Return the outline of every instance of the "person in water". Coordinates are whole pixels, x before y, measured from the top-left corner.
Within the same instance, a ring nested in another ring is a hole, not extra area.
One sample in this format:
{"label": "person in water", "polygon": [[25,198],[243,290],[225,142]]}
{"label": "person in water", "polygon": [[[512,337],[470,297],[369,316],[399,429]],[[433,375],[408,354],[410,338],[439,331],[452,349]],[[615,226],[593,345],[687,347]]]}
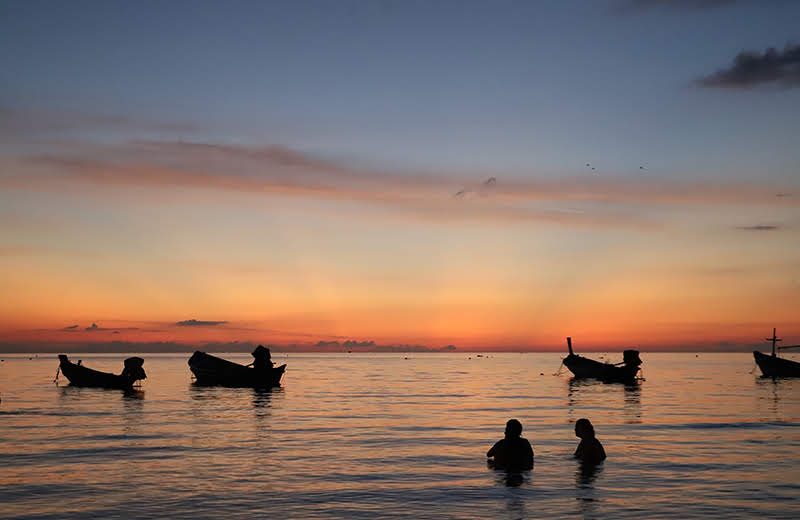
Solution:
{"label": "person in water", "polygon": [[505,438],[498,441],[487,453],[487,457],[493,460],[493,466],[498,469],[506,469],[523,470],[532,469],[534,462],[534,453],[530,443],[527,439],[521,437],[522,429],[521,423],[515,419],[511,419],[506,423],[505,434]]}
{"label": "person in water", "polygon": [[254,369],[259,370],[267,370],[273,368],[274,364],[271,360],[271,354],[269,349],[261,345],[258,345],[251,355],[255,358],[252,364]]}
{"label": "person in water", "polygon": [[574,457],[584,463],[589,464],[598,464],[606,459],[606,454],[602,445],[595,435],[594,427],[588,419],[582,418],[575,422],[575,435],[581,439],[581,440],[575,452]]}

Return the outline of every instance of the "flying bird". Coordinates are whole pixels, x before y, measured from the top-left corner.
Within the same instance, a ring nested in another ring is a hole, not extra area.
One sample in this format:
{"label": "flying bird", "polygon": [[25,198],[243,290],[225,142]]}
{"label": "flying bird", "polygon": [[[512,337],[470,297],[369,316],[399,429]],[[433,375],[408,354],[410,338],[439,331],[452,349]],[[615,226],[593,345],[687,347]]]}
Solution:
{"label": "flying bird", "polygon": [[497,182],[496,177],[491,177],[472,188],[465,188],[461,189],[454,194],[453,195],[454,198],[463,198],[472,193],[483,197],[487,196],[489,189],[495,187]]}

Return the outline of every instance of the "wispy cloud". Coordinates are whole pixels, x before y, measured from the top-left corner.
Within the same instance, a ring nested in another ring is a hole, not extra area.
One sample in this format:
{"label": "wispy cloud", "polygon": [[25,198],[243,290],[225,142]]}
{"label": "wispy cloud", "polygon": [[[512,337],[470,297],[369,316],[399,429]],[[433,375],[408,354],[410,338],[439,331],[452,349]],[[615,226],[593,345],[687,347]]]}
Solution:
{"label": "wispy cloud", "polygon": [[212,327],[220,325],[227,324],[228,322],[223,320],[217,321],[203,320],[189,319],[174,323],[175,326],[190,327]]}
{"label": "wispy cloud", "polygon": [[95,130],[119,129],[124,130],[157,132],[165,134],[180,134],[193,133],[199,129],[196,125],[189,123],[179,123],[137,119],[125,116],[109,114],[76,112],[47,109],[25,108],[13,108],[5,106],[0,106],[0,137],[17,141],[27,139],[50,139],[69,135],[75,131],[90,129]]}
{"label": "wispy cloud", "polygon": [[782,51],[771,47],[762,53],[751,51],[742,51],[734,59],[731,65],[714,73],[696,80],[696,84],[702,87],[717,88],[747,89],[769,85],[787,88],[800,87],[800,45],[787,44]]}
{"label": "wispy cloud", "polygon": [[[655,225],[634,207],[649,204],[750,204],[799,206],[800,199],[793,197],[775,197],[776,190],[792,191],[793,186],[760,187],[747,183],[716,183],[665,181],[641,177],[636,178],[607,176],[547,178],[533,174],[504,176],[501,182],[493,176],[466,183],[463,175],[427,175],[415,173],[362,171],[283,147],[242,147],[210,143],[156,142],[137,141],[115,146],[82,146],[71,154],[40,154],[21,159],[10,175],[0,176],[0,186],[29,189],[68,190],[90,185],[109,188],[141,187],[160,190],[185,189],[234,192],[265,196],[316,199],[365,204],[416,219],[451,220],[477,219],[510,222],[537,222],[589,227],[651,228]],[[483,196],[467,197],[472,192]]]}

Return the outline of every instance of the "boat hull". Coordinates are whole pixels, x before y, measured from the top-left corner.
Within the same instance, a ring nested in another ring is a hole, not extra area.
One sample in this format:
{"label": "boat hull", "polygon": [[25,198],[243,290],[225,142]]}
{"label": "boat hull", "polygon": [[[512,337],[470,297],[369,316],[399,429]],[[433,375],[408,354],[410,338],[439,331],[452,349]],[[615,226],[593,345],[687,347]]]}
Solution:
{"label": "boat hull", "polygon": [[800,377],[800,363],[794,361],[765,354],[755,350],[753,353],[755,360],[761,371],[764,377]]}
{"label": "boat hull", "polygon": [[581,379],[586,378],[597,379],[609,382],[633,382],[639,370],[639,366],[627,365],[617,366],[607,363],[600,362],[574,354],[569,354],[563,361],[564,365],[574,374],[575,378]]}
{"label": "boat hull", "polygon": [[131,389],[137,379],[124,375],[118,375],[99,371],[82,366],[71,362],[65,355],[60,355],[60,371],[69,381],[71,385],[81,387],[92,387],[118,389]]}
{"label": "boat hull", "polygon": [[214,386],[267,388],[280,386],[280,381],[285,370],[285,364],[266,371],[262,371],[207,354],[197,350],[191,357],[188,362],[190,369],[194,375],[198,384]]}

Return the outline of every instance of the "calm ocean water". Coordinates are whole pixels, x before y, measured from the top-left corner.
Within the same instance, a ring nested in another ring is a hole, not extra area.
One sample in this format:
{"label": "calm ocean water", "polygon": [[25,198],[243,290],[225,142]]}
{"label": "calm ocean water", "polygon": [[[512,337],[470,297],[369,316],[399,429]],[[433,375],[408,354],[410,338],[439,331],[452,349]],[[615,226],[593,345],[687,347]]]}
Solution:
{"label": "calm ocean water", "polygon": [[[185,355],[145,355],[148,378],[137,393],[74,388],[52,383],[58,363],[55,356],[0,356],[0,516],[4,518],[437,518],[797,518],[800,514],[800,380],[765,380],[750,372],[754,365],[751,354],[643,354],[645,382],[631,388],[616,384],[571,382],[568,371],[556,376],[561,354],[495,354],[479,358],[472,354],[275,354],[274,361],[289,364],[282,387],[272,392],[192,386]],[[486,468],[485,451],[502,436],[505,420],[518,417],[535,449],[535,470],[516,478]],[[577,444],[571,424],[580,417],[591,418],[610,458],[594,473],[583,472],[570,456]],[[124,356],[74,355],[87,366],[119,373]],[[248,363],[250,355],[232,354],[223,357]]]}

